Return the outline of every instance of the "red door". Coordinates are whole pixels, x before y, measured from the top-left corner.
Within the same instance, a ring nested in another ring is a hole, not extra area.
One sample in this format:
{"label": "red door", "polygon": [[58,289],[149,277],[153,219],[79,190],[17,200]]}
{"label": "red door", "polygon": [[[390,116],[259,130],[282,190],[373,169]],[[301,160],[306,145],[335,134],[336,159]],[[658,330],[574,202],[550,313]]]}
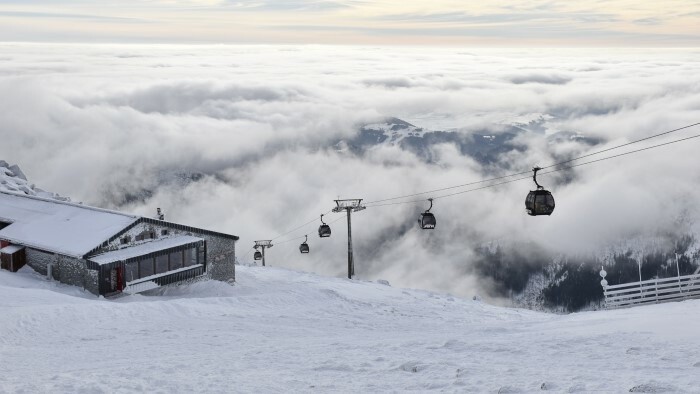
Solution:
{"label": "red door", "polygon": [[117,267],[117,289],[118,291],[122,291],[124,288],[124,282],[123,271],[123,267]]}

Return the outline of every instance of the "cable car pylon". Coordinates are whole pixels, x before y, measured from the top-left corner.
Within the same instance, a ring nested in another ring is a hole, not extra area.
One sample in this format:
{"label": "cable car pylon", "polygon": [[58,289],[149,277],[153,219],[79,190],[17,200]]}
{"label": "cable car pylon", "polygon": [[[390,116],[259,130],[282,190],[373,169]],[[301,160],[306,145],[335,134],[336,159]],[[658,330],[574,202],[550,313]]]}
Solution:
{"label": "cable car pylon", "polygon": [[334,200],[337,205],[332,211],[335,212],[339,212],[346,211],[347,215],[348,235],[348,278],[351,279],[355,276],[354,266],[352,240],[351,217],[351,212],[357,212],[366,209],[366,207],[361,205],[362,199],[346,199],[344,200]]}
{"label": "cable car pylon", "polygon": [[[255,247],[256,251],[254,254],[254,260],[262,260],[262,265],[264,268],[265,264],[265,249],[273,247],[271,240],[257,240],[259,241],[255,241],[254,249]],[[259,247],[262,251],[263,252],[258,251]]]}

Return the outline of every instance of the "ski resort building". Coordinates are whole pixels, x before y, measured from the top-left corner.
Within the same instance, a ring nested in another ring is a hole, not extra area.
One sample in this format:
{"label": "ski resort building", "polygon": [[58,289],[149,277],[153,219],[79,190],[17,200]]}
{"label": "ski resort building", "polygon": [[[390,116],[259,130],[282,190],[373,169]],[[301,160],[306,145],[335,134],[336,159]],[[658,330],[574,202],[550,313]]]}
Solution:
{"label": "ski resort building", "polygon": [[97,295],[111,296],[122,293],[137,293],[165,285],[205,275],[216,280],[231,281],[235,279],[235,252],[236,236],[145,217],[138,216],[57,200],[0,191],[0,261],[4,269],[16,271],[25,264],[51,279],[81,287]]}

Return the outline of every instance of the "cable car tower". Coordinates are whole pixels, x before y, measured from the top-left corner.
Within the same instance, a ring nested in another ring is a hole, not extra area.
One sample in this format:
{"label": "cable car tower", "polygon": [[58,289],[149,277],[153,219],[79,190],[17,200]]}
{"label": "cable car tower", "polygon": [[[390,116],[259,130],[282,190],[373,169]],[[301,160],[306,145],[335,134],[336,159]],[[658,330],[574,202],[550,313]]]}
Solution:
{"label": "cable car tower", "polygon": [[348,235],[348,278],[351,279],[354,277],[354,267],[352,243],[351,216],[351,212],[357,212],[366,209],[366,207],[361,205],[362,199],[345,199],[343,200],[334,200],[337,205],[332,211],[335,212],[339,212],[346,211],[347,215]]}
{"label": "cable car tower", "polygon": [[[255,247],[256,251],[254,254],[254,260],[262,260],[262,266],[265,266],[265,249],[273,247],[273,245],[270,240],[257,240],[259,241],[255,241],[254,249]],[[259,248],[263,251],[262,252],[258,251],[258,247]]]}

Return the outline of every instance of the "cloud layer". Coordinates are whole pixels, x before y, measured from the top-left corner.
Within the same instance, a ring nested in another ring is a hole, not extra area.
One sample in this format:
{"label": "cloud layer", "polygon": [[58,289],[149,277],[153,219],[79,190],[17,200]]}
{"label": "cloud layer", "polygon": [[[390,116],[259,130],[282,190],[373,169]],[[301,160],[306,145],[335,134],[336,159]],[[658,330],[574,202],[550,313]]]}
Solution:
{"label": "cloud layer", "polygon": [[[88,203],[121,208],[149,216],[161,206],[170,220],[240,235],[239,258],[249,260],[253,253],[246,254],[253,240],[273,238],[331,209],[335,198],[363,198],[368,201],[474,181],[504,171],[523,171],[590,150],[577,141],[550,144],[545,135],[566,130],[605,141],[597,150],[700,121],[700,53],[694,50],[659,51],[491,50],[459,50],[412,48],[296,46],[108,46],[3,44],[0,50],[0,159],[19,164],[29,179],[40,187]],[[370,208],[352,216],[358,277],[366,279],[387,279],[398,285],[440,290],[465,295],[480,293],[488,286],[470,269],[476,247],[495,242],[529,243],[559,253],[584,253],[633,234],[680,231],[678,217],[697,218],[700,202],[697,143],[692,141],[540,178],[557,198],[557,209],[551,218],[531,218],[524,214],[524,197],[533,185],[526,181],[438,200],[433,210],[439,221],[435,232],[419,231],[416,219],[427,203]],[[547,113],[546,131],[523,134],[517,141],[527,149],[504,154],[496,164],[486,169],[448,143],[433,147],[435,162],[427,163],[398,147],[384,146],[359,157],[329,148],[335,141],[353,136],[360,125],[395,116],[432,130],[455,129],[468,137],[474,132],[500,133],[504,124],[523,123]],[[330,214],[334,236],[320,241],[314,232],[318,222],[275,240],[279,244],[269,251],[269,264],[343,276],[346,268],[345,219]],[[301,257],[297,248],[301,240],[285,241],[308,233],[312,253]],[[195,183],[177,182],[178,174],[198,173]],[[695,129],[678,133],[678,138],[699,133]],[[125,204],[125,196],[145,198]]]}

